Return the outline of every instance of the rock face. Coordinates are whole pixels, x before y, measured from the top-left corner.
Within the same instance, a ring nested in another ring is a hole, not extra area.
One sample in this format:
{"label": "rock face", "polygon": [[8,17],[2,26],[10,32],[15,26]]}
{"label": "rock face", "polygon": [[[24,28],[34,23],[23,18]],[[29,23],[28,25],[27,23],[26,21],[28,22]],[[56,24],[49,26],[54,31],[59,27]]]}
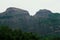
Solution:
{"label": "rock face", "polygon": [[11,7],[7,9],[5,13],[8,15],[29,15],[28,11],[16,8],[12,7]]}
{"label": "rock face", "polygon": [[38,11],[35,15],[35,16],[45,18],[49,17],[49,16],[52,12],[46,9],[42,9]]}
{"label": "rock face", "polygon": [[0,14],[1,15],[0,18],[1,25],[7,25],[13,27],[11,28],[21,27],[19,26],[24,27],[24,25],[27,26],[28,21],[30,17],[29,13],[28,12],[28,11],[16,8],[12,7],[9,8],[4,12]]}
{"label": "rock face", "polygon": [[53,34],[59,31],[60,31],[60,14],[59,13],[55,13],[55,14],[48,10],[47,9],[39,10],[34,16],[30,16],[28,12],[28,11],[17,8],[11,7],[9,8],[4,12],[0,14],[0,25],[6,25],[12,28],[19,28],[23,30],[23,31],[30,32],[35,32],[43,35],[47,34],[51,34],[49,33]]}

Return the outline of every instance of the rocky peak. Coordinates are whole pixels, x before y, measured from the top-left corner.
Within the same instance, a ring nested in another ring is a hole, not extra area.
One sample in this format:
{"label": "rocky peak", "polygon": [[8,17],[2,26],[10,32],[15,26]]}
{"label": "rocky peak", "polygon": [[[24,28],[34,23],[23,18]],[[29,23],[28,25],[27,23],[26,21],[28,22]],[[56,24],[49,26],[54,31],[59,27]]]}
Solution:
{"label": "rocky peak", "polygon": [[9,7],[8,9],[7,7],[6,13],[13,14],[22,14],[29,15],[28,11],[21,9],[13,7]]}
{"label": "rocky peak", "polygon": [[35,16],[42,17],[48,17],[48,15],[52,13],[50,10],[44,9],[42,9],[38,11],[35,15]]}
{"label": "rocky peak", "polygon": [[42,9],[38,11],[37,14],[48,14],[53,13],[49,10],[46,9]]}

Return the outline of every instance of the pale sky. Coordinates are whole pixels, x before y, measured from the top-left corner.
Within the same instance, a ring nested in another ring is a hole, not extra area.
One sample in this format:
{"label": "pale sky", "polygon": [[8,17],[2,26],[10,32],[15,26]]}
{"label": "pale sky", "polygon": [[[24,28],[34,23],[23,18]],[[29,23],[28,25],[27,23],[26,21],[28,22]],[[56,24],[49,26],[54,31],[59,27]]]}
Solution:
{"label": "pale sky", "polygon": [[53,12],[60,12],[60,0],[0,0],[0,12],[4,12],[8,7],[15,7],[29,11],[30,15],[34,15],[38,10],[43,9],[47,9],[52,11]]}

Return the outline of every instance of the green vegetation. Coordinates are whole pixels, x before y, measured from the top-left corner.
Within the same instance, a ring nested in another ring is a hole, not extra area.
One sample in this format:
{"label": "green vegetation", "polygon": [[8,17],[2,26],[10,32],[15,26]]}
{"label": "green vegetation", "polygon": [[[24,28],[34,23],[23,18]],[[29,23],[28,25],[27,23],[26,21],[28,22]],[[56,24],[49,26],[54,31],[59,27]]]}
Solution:
{"label": "green vegetation", "polygon": [[6,26],[1,26],[0,29],[0,40],[40,40],[39,36],[30,32],[22,32],[22,31],[18,29],[14,29],[14,30]]}
{"label": "green vegetation", "polygon": [[38,36],[37,34],[30,32],[24,32],[19,29],[12,29],[7,26],[0,26],[0,40],[60,40],[60,37],[59,36],[51,35],[42,36]]}

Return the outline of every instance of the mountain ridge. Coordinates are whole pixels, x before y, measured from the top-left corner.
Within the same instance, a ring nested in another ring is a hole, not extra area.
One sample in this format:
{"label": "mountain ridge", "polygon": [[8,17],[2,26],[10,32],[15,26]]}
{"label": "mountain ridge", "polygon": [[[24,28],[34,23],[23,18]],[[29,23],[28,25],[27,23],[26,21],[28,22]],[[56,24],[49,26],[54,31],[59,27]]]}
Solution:
{"label": "mountain ridge", "polygon": [[39,34],[44,35],[55,31],[56,30],[60,30],[60,14],[59,13],[55,13],[55,14],[49,10],[45,9],[44,10],[40,10],[33,16],[30,15],[28,11],[22,9],[22,10],[18,8],[11,7],[9,8],[4,12],[0,14],[0,25],[6,25],[10,27],[11,28],[20,28],[24,31],[29,32],[35,32]]}

